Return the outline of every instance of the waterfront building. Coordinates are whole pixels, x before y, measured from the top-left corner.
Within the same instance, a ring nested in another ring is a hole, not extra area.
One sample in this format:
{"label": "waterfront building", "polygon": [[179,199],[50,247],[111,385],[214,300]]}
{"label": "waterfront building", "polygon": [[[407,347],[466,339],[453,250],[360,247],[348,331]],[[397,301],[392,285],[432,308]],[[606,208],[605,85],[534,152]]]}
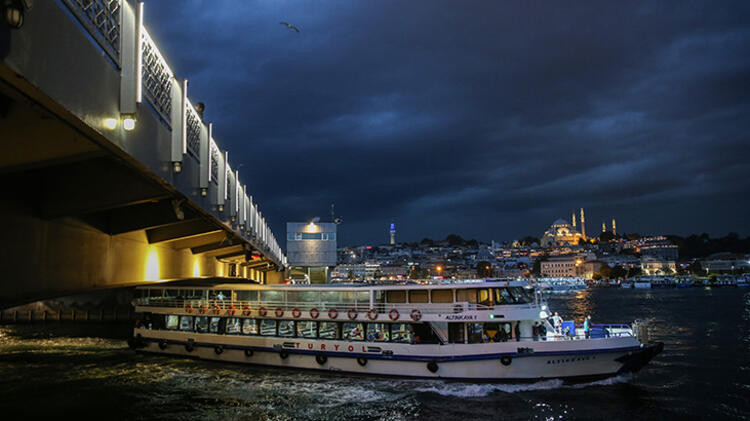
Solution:
{"label": "waterfront building", "polygon": [[291,279],[308,281],[312,283],[327,283],[329,278],[329,269],[337,265],[337,244],[336,240],[337,230],[337,223],[322,223],[314,220],[308,223],[292,222],[287,223],[287,253]]}
{"label": "waterfront building", "polygon": [[740,271],[750,271],[750,255],[735,253],[717,253],[712,255],[707,259],[702,262],[702,267],[710,273],[716,273]]}
{"label": "waterfront building", "polygon": [[641,258],[641,266],[642,272],[646,275],[670,275],[676,273],[676,264],[674,260],[658,259],[650,256],[646,256]]}
{"label": "waterfront building", "polygon": [[577,245],[584,236],[566,221],[562,219],[557,219],[543,235],[540,241],[542,246],[545,247],[567,245]]}
{"label": "waterfront building", "polygon": [[561,256],[559,257],[553,257],[540,263],[540,272],[542,277],[552,277],[556,278],[567,277],[578,277],[578,267],[584,262],[576,256]]}

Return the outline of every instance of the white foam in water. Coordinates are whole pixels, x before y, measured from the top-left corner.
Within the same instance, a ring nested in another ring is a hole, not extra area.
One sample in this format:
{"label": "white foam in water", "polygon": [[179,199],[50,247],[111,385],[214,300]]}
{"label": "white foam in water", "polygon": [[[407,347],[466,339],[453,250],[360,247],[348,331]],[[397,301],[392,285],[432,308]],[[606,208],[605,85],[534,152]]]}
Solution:
{"label": "white foam in water", "polygon": [[597,381],[570,385],[566,385],[562,380],[556,379],[525,384],[482,384],[460,383],[445,383],[417,388],[415,390],[421,392],[436,393],[444,396],[465,397],[484,397],[494,392],[516,393],[520,392],[540,390],[546,390],[562,388],[574,388],[578,389],[593,386],[604,386],[627,382],[633,377],[629,374],[625,374]]}

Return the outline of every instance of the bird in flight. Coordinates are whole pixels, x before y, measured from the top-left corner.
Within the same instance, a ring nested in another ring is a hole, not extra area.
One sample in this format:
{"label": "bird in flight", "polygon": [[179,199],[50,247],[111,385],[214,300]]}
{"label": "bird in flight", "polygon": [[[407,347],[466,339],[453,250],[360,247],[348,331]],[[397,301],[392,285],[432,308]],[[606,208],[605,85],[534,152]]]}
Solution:
{"label": "bird in flight", "polygon": [[280,22],[280,24],[284,25],[289,29],[291,29],[297,32],[298,33],[300,32],[298,28],[297,27],[286,22]]}

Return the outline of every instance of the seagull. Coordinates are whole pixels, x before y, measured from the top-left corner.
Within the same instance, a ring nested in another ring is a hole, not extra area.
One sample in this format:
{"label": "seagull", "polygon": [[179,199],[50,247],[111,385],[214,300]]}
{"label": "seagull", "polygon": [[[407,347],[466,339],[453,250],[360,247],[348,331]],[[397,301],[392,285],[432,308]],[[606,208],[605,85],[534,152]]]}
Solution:
{"label": "seagull", "polygon": [[290,24],[286,22],[281,22],[279,23],[286,26],[286,27],[295,31],[298,33],[300,32],[298,28],[297,27]]}

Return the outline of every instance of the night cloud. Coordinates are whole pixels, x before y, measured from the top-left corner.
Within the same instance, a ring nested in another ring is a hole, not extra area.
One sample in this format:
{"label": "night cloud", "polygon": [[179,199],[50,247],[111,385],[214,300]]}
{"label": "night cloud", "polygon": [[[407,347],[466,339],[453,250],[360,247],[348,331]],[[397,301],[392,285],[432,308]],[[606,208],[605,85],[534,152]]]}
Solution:
{"label": "night cloud", "polygon": [[[506,240],[543,232],[552,220],[585,206],[592,233],[604,219],[616,217],[621,231],[646,233],[735,232],[749,235],[750,122],[750,5],[746,2],[595,2],[301,1],[195,2],[148,1],[145,22],[178,75],[190,78],[190,98],[206,103],[206,119],[215,123],[216,141],[229,151],[233,168],[242,163],[241,174],[279,238],[283,238],[285,222],[327,216],[331,202],[346,222],[340,226],[340,243],[386,242],[388,221],[396,219],[400,239],[411,241],[454,233],[483,240]],[[278,24],[284,20],[300,28],[299,34]]]}

